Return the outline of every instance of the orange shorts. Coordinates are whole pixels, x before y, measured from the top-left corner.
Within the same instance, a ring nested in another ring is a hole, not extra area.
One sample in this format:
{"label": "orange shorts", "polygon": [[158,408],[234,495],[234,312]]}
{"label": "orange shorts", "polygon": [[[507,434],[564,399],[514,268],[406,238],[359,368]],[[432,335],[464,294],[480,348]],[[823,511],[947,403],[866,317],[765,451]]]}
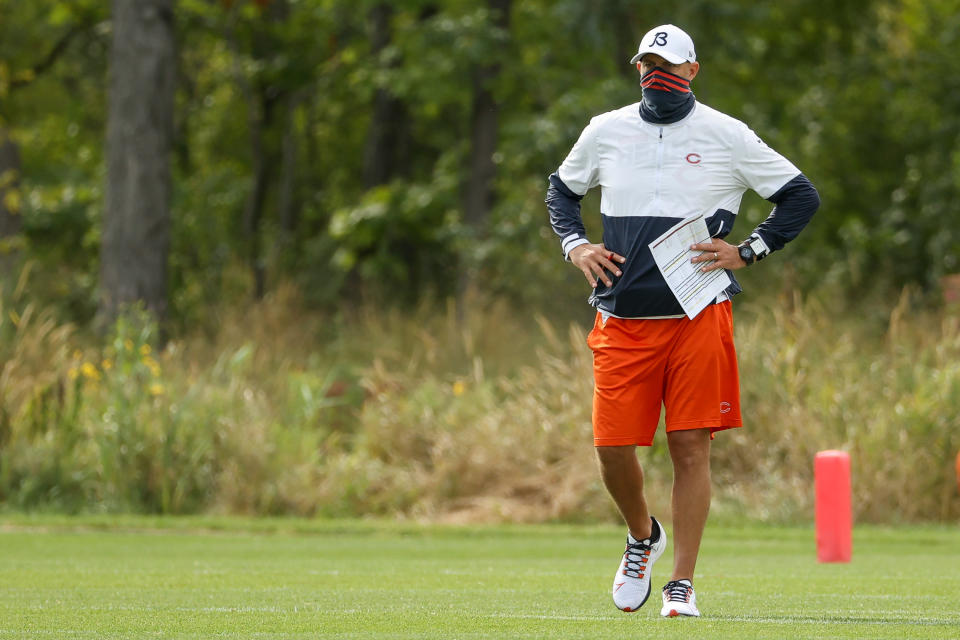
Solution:
{"label": "orange shorts", "polygon": [[594,380],[593,425],[595,446],[651,445],[659,422],[662,404],[666,409],[666,431],[708,428],[713,432],[741,426],[738,371],[733,338],[732,306],[729,301],[708,306],[692,320],[687,318],[649,319],[622,319],[610,317],[604,324],[599,311],[587,341],[594,354]]}

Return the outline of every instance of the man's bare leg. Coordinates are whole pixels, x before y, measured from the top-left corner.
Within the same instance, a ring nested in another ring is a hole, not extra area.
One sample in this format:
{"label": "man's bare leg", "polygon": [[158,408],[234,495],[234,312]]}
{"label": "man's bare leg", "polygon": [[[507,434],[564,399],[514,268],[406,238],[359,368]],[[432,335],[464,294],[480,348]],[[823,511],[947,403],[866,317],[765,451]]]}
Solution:
{"label": "man's bare leg", "polygon": [[671,580],[693,579],[699,549],[710,506],[711,490],[710,463],[710,429],[705,429],[668,432],[668,444],[674,468],[674,481],[672,495],[672,514],[674,545],[674,568]]}
{"label": "man's bare leg", "polygon": [[633,444],[625,446],[596,446],[602,479],[627,524],[630,533],[637,541],[651,537],[652,524],[643,492],[643,472],[636,454],[636,448]]}

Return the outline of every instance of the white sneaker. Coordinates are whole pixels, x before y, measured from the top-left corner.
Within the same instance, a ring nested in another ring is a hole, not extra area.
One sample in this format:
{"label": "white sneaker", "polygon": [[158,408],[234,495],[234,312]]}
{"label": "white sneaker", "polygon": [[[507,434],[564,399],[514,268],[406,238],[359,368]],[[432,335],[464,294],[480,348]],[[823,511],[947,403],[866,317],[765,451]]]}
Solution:
{"label": "white sneaker", "polygon": [[667,617],[685,616],[690,617],[700,617],[700,613],[697,607],[695,593],[690,580],[684,579],[677,581],[670,581],[663,587],[663,604],[660,616]]}
{"label": "white sneaker", "polygon": [[658,521],[651,517],[654,530],[659,529],[659,538],[653,543],[650,539],[636,540],[628,533],[626,548],[613,583],[612,593],[614,602],[618,608],[626,612],[636,611],[645,603],[649,596],[651,588],[651,573],[654,563],[662,554],[667,544],[667,534]]}

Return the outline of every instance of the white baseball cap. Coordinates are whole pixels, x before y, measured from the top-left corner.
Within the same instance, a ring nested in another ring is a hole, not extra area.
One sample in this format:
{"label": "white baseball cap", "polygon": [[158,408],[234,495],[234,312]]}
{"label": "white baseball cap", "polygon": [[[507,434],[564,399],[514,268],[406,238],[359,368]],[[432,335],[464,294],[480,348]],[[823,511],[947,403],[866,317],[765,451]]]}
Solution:
{"label": "white baseball cap", "polygon": [[670,24],[666,24],[654,28],[647,32],[641,41],[638,52],[631,60],[630,64],[635,64],[641,60],[643,56],[649,53],[657,54],[672,64],[678,64],[697,61],[693,41],[689,35],[677,26]]}

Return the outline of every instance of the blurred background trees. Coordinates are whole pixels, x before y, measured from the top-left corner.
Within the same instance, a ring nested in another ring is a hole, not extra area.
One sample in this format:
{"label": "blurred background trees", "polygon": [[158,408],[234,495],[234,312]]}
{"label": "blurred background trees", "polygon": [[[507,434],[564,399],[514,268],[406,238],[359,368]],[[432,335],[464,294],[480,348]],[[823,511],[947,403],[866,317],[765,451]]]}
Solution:
{"label": "blurred background trees", "polygon": [[[941,275],[958,272],[960,171],[960,14],[948,0],[784,0],[775,3],[694,0],[671,7],[635,0],[113,0],[0,0],[0,507],[68,510],[438,516],[447,512],[494,519],[616,518],[593,468],[589,442],[589,353],[582,340],[591,315],[583,276],[563,262],[543,204],[547,177],[560,163],[591,116],[640,100],[639,75],[627,62],[648,27],[671,21],[693,34],[703,67],[693,86],[700,100],[745,121],[814,180],[825,204],[788,251],[744,272],[737,331],[749,431],[716,442],[717,511],[773,519],[806,519],[813,452],[840,447],[853,454],[858,517],[871,521],[948,520],[960,513],[953,467],[960,441],[960,319],[953,305],[935,306]],[[733,237],[743,237],[770,211],[770,204],[748,193]],[[661,442],[648,453],[651,486],[670,481],[670,458]],[[134,299],[154,314],[124,313],[113,324],[94,322]],[[598,194],[583,201],[587,230],[599,238]]]}
{"label": "blurred background trees", "polygon": [[[284,282],[294,282],[317,307],[335,309],[345,300],[400,303],[455,294],[467,285],[534,304],[559,301],[578,305],[584,293],[576,274],[563,267],[542,206],[545,177],[558,165],[590,116],[640,99],[637,73],[626,61],[647,27],[670,20],[694,36],[703,68],[694,88],[701,100],[744,120],[808,174],[824,196],[824,206],[806,233],[763,279],[807,291],[825,280],[844,289],[860,289],[869,281],[884,290],[912,283],[929,288],[941,275],[957,270],[958,223],[954,203],[960,193],[960,83],[955,52],[960,36],[960,15],[947,0],[692,2],[668,9],[654,2],[600,1],[464,0],[182,0],[167,4],[176,40],[168,55],[173,74],[169,145],[150,146],[144,123],[131,125],[126,160],[110,159],[122,115],[119,81],[154,51],[137,33],[129,49],[122,49],[125,5],[90,1],[0,2],[0,241],[9,280],[11,255],[33,263],[32,293],[57,304],[67,318],[84,324],[96,313],[98,296],[112,296],[114,263],[125,251],[147,262],[136,243],[113,235],[116,176],[135,159],[169,167],[171,195],[164,196],[159,173],[152,192],[129,193],[145,226],[137,231],[165,252],[169,271],[161,296],[174,328],[202,321],[207,305],[224,301],[244,304]],[[168,99],[162,74],[141,78],[155,86],[131,89],[155,112]],[[747,198],[736,234],[743,235],[769,211],[765,202]],[[146,212],[169,201],[169,243]],[[585,204],[588,217],[597,207],[595,196]]]}

